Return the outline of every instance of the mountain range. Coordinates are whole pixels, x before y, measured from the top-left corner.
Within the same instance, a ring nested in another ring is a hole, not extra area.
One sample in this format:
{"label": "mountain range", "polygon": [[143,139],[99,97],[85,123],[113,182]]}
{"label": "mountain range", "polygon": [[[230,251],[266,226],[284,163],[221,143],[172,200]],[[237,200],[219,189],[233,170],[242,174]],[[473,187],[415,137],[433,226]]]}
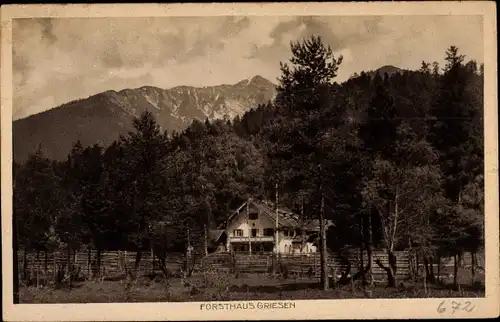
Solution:
{"label": "mountain range", "polygon": [[169,89],[163,89],[151,86],[145,86],[138,88],[103,92],[85,99],[76,100],[34,115],[13,122],[13,159],[21,162],[40,147],[46,156],[53,159],[60,160],[66,157],[74,142],[80,140],[83,145],[98,143],[107,146],[122,134],[132,130],[132,120],[146,110],[153,113],[162,130],[172,131],[185,129],[195,118],[202,121],[226,118],[232,119],[261,104],[265,104],[274,98],[276,91],[276,85],[261,76],[256,76],[231,85],[223,85],[208,87],[179,86]]}
{"label": "mountain range", "polygon": [[[273,99],[276,93],[276,85],[261,76],[256,76],[231,85],[224,85],[205,87],[180,86],[169,89],[148,86],[118,91],[106,91],[84,99],[77,100],[13,122],[13,157],[15,161],[23,162],[40,147],[47,157],[57,160],[64,160],[75,142],[79,139],[83,146],[98,143],[104,146],[109,145],[122,134],[132,130],[132,120],[146,110],[152,112],[161,128],[170,132],[174,130],[180,131],[185,128],[195,119],[202,121],[226,118],[231,119]],[[387,73],[391,75],[404,70],[388,65],[367,73],[372,76]]]}

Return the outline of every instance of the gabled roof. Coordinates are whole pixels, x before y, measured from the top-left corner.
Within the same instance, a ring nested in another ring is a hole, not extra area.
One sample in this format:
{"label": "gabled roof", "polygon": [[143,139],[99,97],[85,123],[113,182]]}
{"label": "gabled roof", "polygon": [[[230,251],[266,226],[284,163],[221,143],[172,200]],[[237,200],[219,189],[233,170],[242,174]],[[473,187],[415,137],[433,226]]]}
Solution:
{"label": "gabled roof", "polygon": [[215,242],[219,240],[223,233],[224,235],[225,231],[226,230],[220,229],[212,229],[208,231],[208,238],[213,241]]}
{"label": "gabled roof", "polygon": [[[276,207],[274,203],[267,201],[257,201],[250,198],[234,211],[229,217],[227,223],[234,219],[235,217],[247,204],[255,206],[258,209],[264,214],[268,216],[275,225],[276,221]],[[278,211],[278,223],[279,227],[291,227],[300,228],[302,224],[299,216],[288,209],[288,208],[279,206]],[[319,231],[319,219],[314,219],[306,223],[306,231]],[[330,221],[327,225],[332,223]]]}
{"label": "gabled roof", "polygon": [[[278,227],[296,227],[300,226],[299,217],[287,209],[283,207],[278,208]],[[266,202],[256,202],[251,199],[252,204],[260,210],[269,217],[274,224],[276,223],[276,209],[274,205],[270,203]]]}
{"label": "gabled roof", "polygon": [[[269,217],[274,224],[276,220],[276,211],[275,207],[272,203],[268,202],[261,202],[250,198],[246,201],[231,214],[226,222],[228,223],[235,218],[235,217],[247,204],[252,205],[261,211],[261,212]],[[298,216],[293,214],[291,211],[283,207],[279,207],[278,212],[278,221],[279,227],[294,227],[299,225],[298,220]]]}
{"label": "gabled roof", "polygon": [[212,229],[208,231],[208,247],[211,248],[217,247],[223,241],[222,237],[224,236],[225,232],[225,230],[216,229]]}

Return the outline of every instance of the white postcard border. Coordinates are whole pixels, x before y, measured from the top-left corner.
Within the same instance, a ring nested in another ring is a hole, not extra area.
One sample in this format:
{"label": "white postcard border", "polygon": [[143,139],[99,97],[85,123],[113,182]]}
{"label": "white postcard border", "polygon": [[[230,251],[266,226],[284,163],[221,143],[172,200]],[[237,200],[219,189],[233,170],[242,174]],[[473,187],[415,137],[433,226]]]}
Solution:
{"label": "white postcard border", "polygon": [[[221,320],[302,319],[433,318],[465,318],[494,317],[499,315],[499,214],[498,191],[498,159],[497,54],[495,2],[441,2],[341,3],[277,3],[255,4],[175,4],[169,5],[147,4],[73,5],[16,5],[1,7],[1,131],[2,238],[3,318],[10,321],[41,321],[138,320]],[[167,303],[87,304],[13,304],[12,239],[12,73],[12,19],[38,17],[120,17],[254,15],[336,15],[349,16],[372,15],[483,15],[484,21],[485,109],[484,113],[485,157],[485,234],[486,298],[456,299],[458,301],[469,301],[477,307],[472,312],[447,310],[439,315],[437,308],[443,300],[450,304],[454,299],[397,299],[294,300],[295,309],[258,309],[257,305],[268,301],[219,302],[224,303],[254,303],[255,309],[237,310],[201,310],[202,302]]]}

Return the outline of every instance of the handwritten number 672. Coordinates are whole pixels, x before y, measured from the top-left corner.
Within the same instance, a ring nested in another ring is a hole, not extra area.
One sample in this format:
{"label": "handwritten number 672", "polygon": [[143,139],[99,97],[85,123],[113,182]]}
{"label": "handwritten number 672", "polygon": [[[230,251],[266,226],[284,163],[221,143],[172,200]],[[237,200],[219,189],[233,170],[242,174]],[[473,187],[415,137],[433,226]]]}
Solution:
{"label": "handwritten number 672", "polygon": [[[451,304],[451,309],[452,309],[451,313],[453,314],[458,310],[462,310],[467,312],[471,312],[475,307],[470,301],[465,301],[462,306],[462,303],[456,301],[452,301]],[[446,301],[443,301],[438,305],[437,312],[441,314],[443,313],[447,310],[445,306]]]}

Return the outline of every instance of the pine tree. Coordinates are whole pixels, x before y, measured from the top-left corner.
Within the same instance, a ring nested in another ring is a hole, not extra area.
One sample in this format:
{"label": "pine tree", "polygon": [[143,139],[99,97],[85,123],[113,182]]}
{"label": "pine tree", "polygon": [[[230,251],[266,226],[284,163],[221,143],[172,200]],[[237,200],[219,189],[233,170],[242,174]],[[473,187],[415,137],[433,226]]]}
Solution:
{"label": "pine tree", "polygon": [[[331,114],[335,107],[332,100],[334,91],[333,80],[336,76],[343,57],[335,58],[330,47],[325,45],[320,37],[313,36],[301,42],[291,43],[292,57],[289,64],[281,62],[281,76],[276,99],[276,117],[269,127],[267,135],[267,142],[275,142],[269,146],[270,157],[273,163],[270,168],[270,172],[274,173],[270,180],[279,183],[280,193],[285,194],[284,201],[299,193],[305,198],[306,205],[316,204],[315,209],[323,215],[324,207],[318,208],[319,204],[324,204],[325,187],[326,159],[322,145],[325,139],[323,131],[326,127],[326,121],[323,117],[325,113]],[[324,288],[328,289],[328,278],[326,270],[326,251],[323,241],[326,237],[325,221],[320,219],[320,226],[322,240],[320,244],[322,269],[321,280]],[[329,121],[336,120],[329,117]],[[335,123],[339,124],[338,117]]]}
{"label": "pine tree", "polygon": [[[454,237],[449,242],[443,241],[443,248],[454,252],[449,255],[460,256],[466,249],[462,240],[468,240],[468,243],[479,244],[469,239],[480,239],[480,236],[473,227],[472,213],[464,207],[463,197],[465,189],[476,177],[482,173],[483,164],[482,101],[482,81],[473,62],[464,65],[465,59],[464,55],[459,54],[457,47],[451,46],[446,53],[446,66],[440,84],[440,94],[436,101],[433,111],[434,120],[432,124],[431,140],[440,153],[440,161],[441,169],[446,178],[443,186],[447,197],[452,205],[449,211],[445,214],[450,217],[442,220],[443,226],[437,228],[448,238]],[[447,226],[453,227],[455,234],[448,234]]]}
{"label": "pine tree", "polygon": [[[61,192],[59,181],[51,161],[45,157],[40,148],[34,154],[30,156],[24,165],[16,169],[13,202],[14,200],[14,222],[16,242],[18,249],[23,249],[25,266],[22,269],[22,275],[24,279],[30,279],[27,270],[27,253],[30,251],[35,251],[38,257],[40,252],[48,250],[51,246],[53,234],[53,226],[62,208],[62,203],[60,198]],[[38,285],[38,269],[37,274],[36,282]]]}
{"label": "pine tree", "polygon": [[156,220],[162,216],[164,212],[165,197],[163,190],[166,183],[162,174],[163,163],[169,139],[164,135],[151,112],[146,111],[133,121],[134,130],[120,140],[124,147],[124,166],[122,174],[126,177],[128,187],[125,192],[126,196],[126,205],[131,213],[128,224],[130,241],[136,248],[135,271],[139,268],[142,252],[145,248],[149,247],[149,239],[150,221]]}

